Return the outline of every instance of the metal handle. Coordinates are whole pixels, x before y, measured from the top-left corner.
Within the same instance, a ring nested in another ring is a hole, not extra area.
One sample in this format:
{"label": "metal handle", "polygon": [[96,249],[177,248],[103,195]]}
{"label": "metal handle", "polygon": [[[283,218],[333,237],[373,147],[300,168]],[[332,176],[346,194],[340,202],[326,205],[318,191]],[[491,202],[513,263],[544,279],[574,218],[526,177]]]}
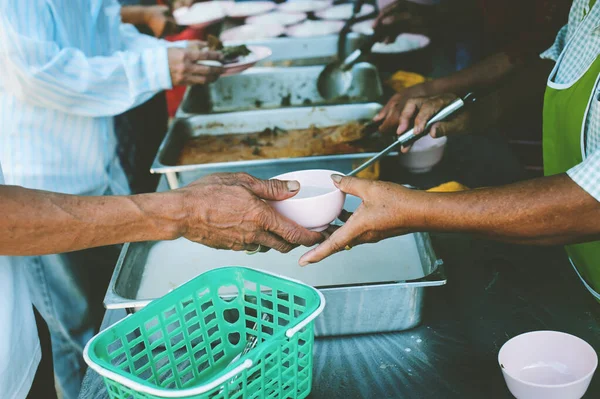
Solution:
{"label": "metal handle", "polygon": [[417,140],[426,134],[427,134],[428,130],[433,124],[446,118],[463,107],[466,104],[462,98],[458,98],[430,119],[427,123],[423,132],[418,135],[414,135],[414,127],[400,136],[396,141],[404,146],[408,144]]}
{"label": "metal handle", "polygon": [[428,133],[428,129],[431,125],[448,117],[460,109],[466,104],[472,103],[476,101],[475,97],[471,92],[463,98],[459,98],[444,108],[428,121],[423,132],[418,135],[414,135],[414,127],[400,136],[397,140],[382,151],[352,171],[347,176],[353,176],[365,169],[378,160],[390,152],[399,145],[405,146],[417,140]]}

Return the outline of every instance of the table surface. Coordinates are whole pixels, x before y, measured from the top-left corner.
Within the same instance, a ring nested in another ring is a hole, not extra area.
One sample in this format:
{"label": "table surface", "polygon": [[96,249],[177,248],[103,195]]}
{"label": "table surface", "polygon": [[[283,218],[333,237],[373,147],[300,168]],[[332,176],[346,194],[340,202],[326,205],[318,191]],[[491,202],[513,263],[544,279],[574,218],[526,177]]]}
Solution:
{"label": "table surface", "polygon": [[[600,307],[579,281],[561,247],[533,247],[491,242],[462,235],[445,235],[433,234],[432,239],[436,253],[445,261],[448,280],[447,286],[428,288],[423,321],[419,327],[403,332],[317,339],[315,343],[314,380],[311,398],[335,399],[370,398],[510,398],[497,363],[497,355],[500,348],[508,339],[523,332],[546,329],[563,331],[579,336],[600,351]],[[460,176],[460,181],[472,187],[510,182],[521,177],[519,165],[494,137],[450,141],[443,163],[430,174],[407,181],[408,177],[394,174],[395,179],[423,186],[429,186]],[[102,380],[94,371],[87,371],[80,399],[103,399],[107,397]],[[595,377],[585,398],[600,397],[600,377]],[[104,327],[124,316],[123,311],[108,311],[105,318]]]}

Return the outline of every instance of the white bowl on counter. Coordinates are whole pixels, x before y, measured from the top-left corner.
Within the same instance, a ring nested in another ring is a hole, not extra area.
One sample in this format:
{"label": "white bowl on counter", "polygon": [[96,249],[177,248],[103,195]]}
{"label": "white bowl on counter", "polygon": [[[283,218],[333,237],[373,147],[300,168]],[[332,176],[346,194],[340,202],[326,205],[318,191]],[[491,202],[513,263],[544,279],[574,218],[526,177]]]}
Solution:
{"label": "white bowl on counter", "polygon": [[498,355],[498,361],[508,387],[511,393],[518,399],[580,399],[584,395],[588,388],[598,363],[597,355],[593,348],[585,341],[573,335],[555,331],[535,331],[514,337],[504,344]]}
{"label": "white bowl on counter", "polygon": [[341,174],[340,172],[329,170],[304,170],[284,174],[273,177],[273,179],[284,180],[295,180],[299,182],[301,187],[299,192],[293,197],[282,201],[269,201],[269,204],[278,212],[289,219],[310,230],[315,231],[323,231],[338,217],[342,210],[346,198],[346,194],[340,191],[334,184],[331,178],[331,174]]}
{"label": "white bowl on counter", "polygon": [[424,173],[428,172],[436,165],[440,162],[443,157],[447,141],[447,137],[433,138],[429,135],[426,135],[414,143],[408,153],[402,154],[400,156],[400,164],[413,173]]}

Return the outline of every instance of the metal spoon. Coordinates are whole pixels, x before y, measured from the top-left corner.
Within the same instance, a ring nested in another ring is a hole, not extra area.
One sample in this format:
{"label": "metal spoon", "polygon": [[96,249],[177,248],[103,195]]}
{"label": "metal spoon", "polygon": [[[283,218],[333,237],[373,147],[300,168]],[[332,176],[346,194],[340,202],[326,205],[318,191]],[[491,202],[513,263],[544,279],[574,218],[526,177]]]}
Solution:
{"label": "metal spoon", "polygon": [[399,145],[405,146],[417,140],[428,133],[429,128],[436,122],[440,121],[450,116],[462,108],[466,105],[474,103],[477,99],[473,93],[468,93],[465,97],[457,99],[440,111],[428,121],[423,132],[417,135],[414,134],[414,127],[403,134],[393,143],[373,157],[349,173],[347,176],[353,176],[365,169],[378,160],[387,154]]}

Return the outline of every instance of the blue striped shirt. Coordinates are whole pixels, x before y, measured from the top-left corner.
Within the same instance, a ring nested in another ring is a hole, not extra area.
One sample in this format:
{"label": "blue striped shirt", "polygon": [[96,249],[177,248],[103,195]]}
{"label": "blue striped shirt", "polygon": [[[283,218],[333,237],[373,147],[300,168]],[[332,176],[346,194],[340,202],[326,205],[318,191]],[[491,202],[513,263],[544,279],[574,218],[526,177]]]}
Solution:
{"label": "blue striped shirt", "polygon": [[139,33],[133,26],[121,23],[120,6],[116,0],[0,0],[0,153],[6,182],[27,187],[74,194],[102,194],[110,188],[116,195],[128,192],[127,182],[116,155],[116,142],[112,117],[144,102],[159,91],[171,88],[167,54],[168,43]]}

